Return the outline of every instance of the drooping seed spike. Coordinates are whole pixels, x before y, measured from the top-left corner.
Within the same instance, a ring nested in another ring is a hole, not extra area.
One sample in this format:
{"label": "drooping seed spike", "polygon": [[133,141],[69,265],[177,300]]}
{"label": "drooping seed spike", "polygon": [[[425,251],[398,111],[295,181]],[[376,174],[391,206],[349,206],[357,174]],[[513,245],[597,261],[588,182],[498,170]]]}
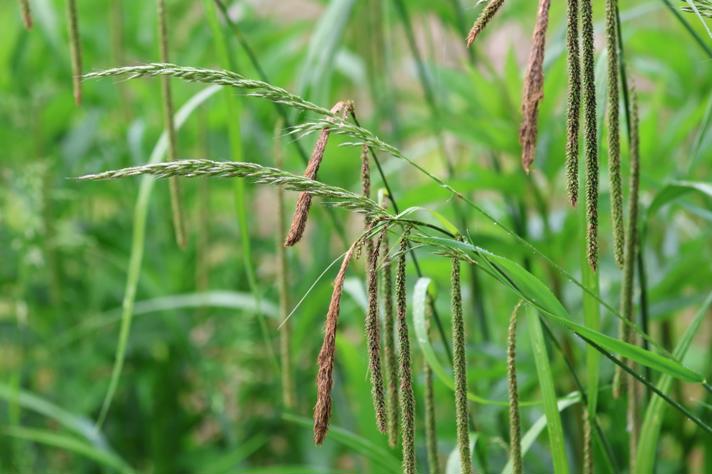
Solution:
{"label": "drooping seed spike", "polygon": [[81,101],[81,88],[82,66],[82,52],[81,48],[77,9],[76,4],[76,0],[67,0],[66,7],[68,27],[69,40],[72,74],[73,94],[76,105],[80,105]]}
{"label": "drooping seed spike", "polygon": [[508,387],[509,409],[510,445],[510,456],[513,474],[522,474],[523,470],[522,464],[521,441],[521,427],[519,411],[519,401],[516,370],[516,333],[518,313],[523,301],[520,301],[514,309],[511,315],[508,329],[507,346],[507,373]]}
{"label": "drooping seed spike", "polygon": [[624,239],[624,228],[623,205],[620,162],[619,86],[618,79],[619,66],[616,19],[617,0],[605,0],[607,49],[608,53],[607,68],[607,74],[608,106],[607,111],[608,143],[608,165],[610,185],[611,205],[611,213],[614,248],[614,260],[619,267],[623,267]]}
{"label": "drooping seed spike", "polygon": [[387,433],[387,410],[384,389],[384,384],[381,363],[381,338],[378,311],[378,261],[381,244],[380,240],[374,245],[371,239],[368,239],[368,248],[367,293],[368,300],[365,326],[368,348],[369,370],[371,385],[372,400],[376,417],[376,422],[378,430],[383,433]]}
{"label": "drooping seed spike", "polygon": [[582,0],[582,26],[583,50],[582,54],[583,62],[582,67],[583,71],[582,78],[583,91],[584,137],[585,185],[586,213],[586,250],[588,263],[594,271],[597,269],[598,255],[598,174],[599,170],[597,140],[596,109],[594,46],[594,33],[592,0]]}
{"label": "drooping seed spike", "polygon": [[458,448],[460,457],[461,474],[472,474],[472,463],[469,445],[467,386],[467,377],[464,322],[462,306],[460,261],[455,257],[452,261],[451,282],[452,335],[453,341],[453,363],[455,387],[456,427]]}
{"label": "drooping seed spike", "polygon": [[324,338],[318,358],[318,369],[316,381],[317,389],[317,399],[314,409],[314,440],[317,445],[322,443],[328,431],[332,407],[331,391],[333,386],[333,373],[335,354],[336,332],[340,308],[340,304],[346,272],[354,251],[356,244],[355,242],[349,249],[345,255],[338,273],[334,281],[334,286],[324,326]]}
{"label": "drooping seed spike", "polygon": [[543,98],[543,86],[544,82],[543,67],[546,33],[548,25],[548,18],[551,0],[540,0],[539,6],[525,78],[522,102],[522,123],[520,129],[519,137],[522,148],[522,164],[525,171],[529,173],[536,154],[538,109],[540,102]]}
{"label": "drooping seed spike", "polygon": [[400,384],[400,399],[402,446],[402,466],[404,474],[415,474],[416,470],[415,443],[415,401],[411,369],[410,346],[407,321],[406,284],[406,255],[408,248],[408,236],[406,232],[401,239],[399,251],[396,280],[397,328],[398,337],[400,344],[399,378]]}
{"label": "drooping seed spike", "polygon": [[[625,241],[623,275],[621,286],[621,292],[620,311],[622,318],[619,330],[620,336],[623,341],[631,343],[633,338],[633,334],[631,326],[635,319],[633,313],[633,289],[635,274],[636,243],[638,239],[637,230],[640,164],[639,151],[639,121],[637,99],[636,92],[631,90],[631,125],[630,148],[630,165],[628,211],[628,218]],[[614,374],[613,387],[613,394],[616,399],[619,395],[622,383],[622,372],[619,367]]]}
{"label": "drooping seed spike", "polygon": [[490,0],[474,23],[468,34],[466,41],[466,44],[468,48],[472,45],[478,36],[484,29],[490,21],[496,14],[503,4],[505,0]]}
{"label": "drooping seed spike", "polygon": [[591,423],[588,410],[582,410],[583,430],[583,470],[582,468],[583,474],[593,474],[594,472],[593,466],[592,443]]}
{"label": "drooping seed spike", "polygon": [[[309,210],[311,205],[312,196],[307,192],[301,192],[298,197],[296,206],[291,225],[284,243],[285,246],[292,246],[301,240],[307,223]],[[319,168],[323,158],[330,134],[331,128],[326,126],[321,131],[313,149],[311,156],[303,176],[313,180],[316,179]],[[349,101],[338,101],[331,110],[331,114],[344,116],[345,118],[354,105]]]}
{"label": "drooping seed spike", "polygon": [[579,0],[568,0],[567,11],[567,19],[568,81],[567,126],[566,161],[567,189],[571,205],[575,207],[578,199],[578,170],[580,117],[581,89],[581,76],[580,63],[581,59],[579,43]]}
{"label": "drooping seed spike", "polygon": [[398,364],[396,358],[394,316],[392,267],[389,253],[388,230],[385,225],[380,237],[382,244],[381,252],[384,256],[383,271],[383,281],[382,290],[384,305],[384,363],[388,381],[386,394],[387,416],[387,428],[388,442],[391,447],[396,446],[398,434],[398,412],[399,408],[398,393]]}
{"label": "drooping seed spike", "polygon": [[24,26],[28,30],[32,29],[33,24],[30,5],[29,0],[19,0],[20,6],[21,14]]}
{"label": "drooping seed spike", "polygon": [[[438,456],[438,446],[435,407],[435,399],[433,383],[433,371],[427,360],[423,359],[423,366],[424,390],[425,412],[425,427],[426,449],[428,465],[428,472],[434,474],[440,474],[440,466]],[[426,316],[425,320],[427,337],[430,341],[430,327],[431,307],[425,306]]]}
{"label": "drooping seed spike", "polygon": [[[170,78],[164,75],[161,79],[163,113],[164,123],[168,139],[168,157],[169,161],[176,161],[177,157],[176,145],[177,141],[175,132],[172,96],[171,89]],[[169,181],[169,188],[174,232],[177,245],[181,248],[185,248],[186,242],[183,214],[180,199],[180,188],[179,183],[176,177],[171,177]],[[160,53],[161,61],[165,63],[169,63],[169,50],[166,13],[165,0],[157,0],[157,10]]]}

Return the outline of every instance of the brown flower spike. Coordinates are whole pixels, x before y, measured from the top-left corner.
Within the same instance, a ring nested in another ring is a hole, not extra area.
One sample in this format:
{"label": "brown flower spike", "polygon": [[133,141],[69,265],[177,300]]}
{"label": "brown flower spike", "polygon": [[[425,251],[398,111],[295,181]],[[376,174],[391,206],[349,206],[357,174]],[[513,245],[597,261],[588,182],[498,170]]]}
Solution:
{"label": "brown flower spike", "polygon": [[[288,247],[294,245],[301,240],[305,229],[312,198],[311,194],[307,192],[303,192],[299,194],[291,225],[286,239],[284,245]],[[310,179],[316,179],[319,168],[324,155],[331,128],[325,127],[321,131],[313,150],[305,171],[304,176]],[[339,101],[331,108],[331,114],[340,115],[344,118],[352,110],[353,106],[352,102],[348,101]]]}
{"label": "brown flower spike", "polygon": [[317,399],[314,409],[314,440],[317,445],[322,443],[328,431],[332,403],[331,392],[333,384],[333,373],[335,350],[335,341],[336,331],[340,309],[340,303],[346,271],[357,243],[354,243],[346,253],[339,271],[334,281],[334,286],[325,322],[323,343],[318,357],[317,388]]}
{"label": "brown flower spike", "polygon": [[536,23],[533,35],[532,46],[530,52],[525,80],[522,104],[523,121],[520,130],[520,142],[522,146],[522,164],[525,171],[529,173],[531,165],[534,160],[536,148],[538,106],[543,97],[543,85],[544,81],[543,70],[544,53],[549,11],[551,0],[540,0]]}

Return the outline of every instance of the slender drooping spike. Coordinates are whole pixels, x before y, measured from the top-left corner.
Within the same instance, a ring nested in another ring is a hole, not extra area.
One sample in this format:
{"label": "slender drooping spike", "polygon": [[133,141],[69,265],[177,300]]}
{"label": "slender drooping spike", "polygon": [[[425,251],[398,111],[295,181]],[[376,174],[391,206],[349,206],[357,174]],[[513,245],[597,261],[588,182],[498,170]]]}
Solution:
{"label": "slender drooping spike", "polygon": [[387,433],[387,411],[384,390],[384,384],[381,366],[381,338],[378,313],[378,271],[377,264],[381,245],[380,240],[375,245],[369,238],[366,245],[371,248],[368,251],[367,290],[368,302],[365,326],[368,348],[369,370],[371,385],[372,400],[376,416],[376,421],[379,432]]}
{"label": "slender drooping spike", "polygon": [[519,402],[516,371],[516,333],[518,312],[523,302],[521,300],[514,309],[511,315],[508,329],[507,348],[507,373],[509,405],[510,443],[510,456],[513,474],[522,474],[521,431],[519,409]]}
{"label": "slender drooping spike", "polygon": [[[284,243],[285,246],[292,246],[301,240],[305,229],[312,198],[311,194],[304,192],[299,194],[292,222],[287,237]],[[305,171],[304,176],[312,180],[316,179],[318,172],[330,134],[331,128],[325,127],[321,131],[313,150]],[[345,118],[353,106],[350,101],[338,101],[331,110],[331,114],[338,114]]]}
{"label": "slender drooping spike", "polygon": [[453,363],[455,387],[456,427],[461,469],[461,474],[472,474],[472,464],[469,443],[468,423],[467,378],[464,323],[462,307],[460,265],[459,258],[452,259],[451,284],[452,337],[453,341]]}
{"label": "slender drooping spike", "polygon": [[[629,186],[628,219],[625,240],[623,278],[621,289],[621,316],[630,324],[622,324],[620,329],[623,341],[635,344],[635,337],[630,326],[634,322],[633,309],[633,288],[635,273],[636,245],[638,238],[637,222],[640,163],[639,158],[639,119],[636,92],[631,90],[631,125],[630,148],[630,171]],[[630,468],[633,473],[637,450],[637,443],[639,435],[638,394],[635,381],[631,375],[624,375],[625,379],[627,398],[627,428],[629,432],[630,458]],[[614,377],[613,396],[618,397],[623,376],[620,370],[616,370]],[[631,361],[624,360],[632,369],[633,365]]]}
{"label": "slender drooping spike", "polygon": [[599,168],[598,161],[596,111],[594,47],[594,34],[592,0],[583,0],[582,4],[583,74],[584,143],[585,178],[586,220],[586,241],[587,257],[589,264],[594,271],[597,269],[598,253],[598,172]]}
{"label": "slender drooping spike", "polygon": [[398,430],[398,392],[397,377],[398,365],[396,359],[393,296],[393,282],[387,230],[385,225],[380,238],[382,245],[381,253],[384,257],[383,266],[383,283],[382,287],[384,306],[384,364],[388,380],[386,396],[387,416],[387,432],[389,445],[393,447],[397,444]]}
{"label": "slender drooping spike", "polygon": [[29,0],[19,0],[20,7],[23,23],[26,29],[29,30],[32,28],[32,18]]}
{"label": "slender drooping spike", "polygon": [[494,16],[503,4],[505,0],[490,0],[481,13],[473,25],[467,37],[467,47],[469,48]]}
{"label": "slender drooping spike", "polygon": [[317,445],[322,443],[328,431],[332,405],[331,391],[333,384],[333,374],[335,351],[335,340],[343,285],[347,269],[357,243],[355,241],[345,255],[338,273],[334,281],[334,286],[325,322],[323,343],[318,358],[318,369],[316,381],[317,385],[317,399],[314,409],[314,440]]}
{"label": "slender drooping spike", "polygon": [[579,35],[579,0],[568,0],[567,17],[568,81],[567,130],[566,157],[567,191],[571,205],[575,207],[578,199],[578,167],[580,117],[581,91],[581,81]]}
{"label": "slender drooping spike", "polygon": [[67,0],[66,6],[71,61],[73,92],[75,102],[78,106],[81,102],[81,89],[82,67],[82,55],[76,3],[76,0]]}
{"label": "slender drooping spike", "polygon": [[399,366],[400,396],[402,447],[402,465],[404,474],[415,474],[416,470],[415,443],[415,398],[414,394],[411,369],[410,348],[407,320],[406,291],[406,254],[408,250],[408,236],[407,231],[401,239],[399,251],[396,280],[397,327],[397,331],[400,344],[400,361]]}
{"label": "slender drooping spike", "polygon": [[[633,335],[630,323],[634,321],[633,314],[633,289],[635,274],[637,231],[638,197],[639,185],[639,149],[638,110],[636,92],[631,89],[631,125],[630,148],[630,170],[629,185],[628,218],[625,240],[623,274],[621,288],[620,313],[623,319],[620,321],[619,332],[621,339],[630,343]],[[618,366],[614,375],[612,392],[614,398],[619,398],[622,381],[622,370]]]}
{"label": "slender drooping spike", "polygon": [[582,411],[583,429],[583,465],[582,470],[583,474],[594,474],[592,448],[592,441],[591,424],[588,410],[584,408]]}
{"label": "slender drooping spike", "polygon": [[[428,361],[424,359],[423,362],[424,386],[425,412],[425,426],[426,450],[429,469],[429,474],[440,474],[440,467],[438,457],[438,448],[435,409],[435,399],[433,383],[433,373]],[[431,310],[429,306],[426,306],[426,333],[430,339],[430,324]]]}
{"label": "slender drooping spike", "polygon": [[616,22],[617,0],[606,0],[605,8],[606,12],[606,31],[608,56],[607,67],[607,75],[608,101],[607,108],[608,146],[608,165],[610,185],[611,211],[615,261],[619,267],[623,267],[624,239],[624,228],[623,205],[620,162],[619,88],[618,77],[619,65]]}
{"label": "slender drooping spike", "polygon": [[538,106],[543,97],[543,88],[544,80],[543,71],[544,53],[549,11],[551,0],[540,0],[539,6],[525,78],[522,102],[522,122],[519,136],[522,149],[522,165],[528,174],[536,152]]}
{"label": "slender drooping spike", "polygon": [[[173,161],[177,160],[175,127],[173,117],[173,106],[170,82],[170,78],[166,76],[161,77],[162,98],[164,125],[166,129],[168,140],[168,157],[169,161]],[[181,248],[185,248],[186,244],[186,240],[183,219],[183,215],[180,202],[180,189],[178,181],[174,176],[169,181],[169,188],[174,232],[177,245]],[[169,54],[166,17],[165,0],[157,0],[157,11],[160,52],[161,62],[169,62]]]}
{"label": "slender drooping spike", "polygon": [[[291,325],[288,318],[289,308],[288,267],[286,250],[282,244],[285,236],[286,215],[284,193],[282,186],[277,186],[277,223],[278,229],[277,252],[277,271],[281,327],[280,332],[280,351],[282,399],[285,408],[295,408],[295,394],[292,373],[291,342]],[[275,165],[278,169],[283,167],[283,156],[281,138],[282,126],[281,122],[275,127],[274,146]]]}

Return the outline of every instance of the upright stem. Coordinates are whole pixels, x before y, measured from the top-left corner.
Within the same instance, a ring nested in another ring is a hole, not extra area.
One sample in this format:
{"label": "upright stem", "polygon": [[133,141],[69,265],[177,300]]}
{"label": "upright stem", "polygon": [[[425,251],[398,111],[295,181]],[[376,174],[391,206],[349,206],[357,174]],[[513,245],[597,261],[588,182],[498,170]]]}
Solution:
{"label": "upright stem", "polygon": [[[168,155],[169,161],[175,161],[177,158],[176,143],[176,137],[173,116],[173,106],[170,81],[170,77],[162,75],[161,80],[164,123],[166,128],[168,139]],[[176,177],[170,177],[169,182],[170,197],[174,230],[177,245],[182,249],[186,247],[186,240],[180,200],[180,190],[178,181]],[[165,0],[157,0],[157,7],[160,53],[160,60],[164,63],[169,63],[169,50],[167,32],[167,25],[165,4]]]}

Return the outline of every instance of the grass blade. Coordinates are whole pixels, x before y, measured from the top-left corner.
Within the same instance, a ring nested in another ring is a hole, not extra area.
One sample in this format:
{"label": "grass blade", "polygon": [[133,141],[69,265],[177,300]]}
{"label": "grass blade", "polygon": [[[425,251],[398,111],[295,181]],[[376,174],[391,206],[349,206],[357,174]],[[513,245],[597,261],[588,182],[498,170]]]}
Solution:
{"label": "grass blade", "polygon": [[112,469],[119,472],[128,474],[136,472],[122,460],[112,453],[105,451],[67,435],[59,434],[46,430],[18,427],[5,427],[0,432],[4,435],[21,439],[46,445],[73,452],[96,462],[101,465]]}
{"label": "grass blade", "polygon": [[[535,421],[535,422],[525,434],[522,438],[521,443],[521,448],[522,456],[524,456],[532,446],[547,425],[547,419],[546,415],[543,415]],[[557,403],[557,409],[559,413],[580,401],[580,396],[577,391],[564,398],[560,399]],[[510,459],[502,471],[502,474],[512,474],[513,465]]]}
{"label": "grass blade", "polygon": [[[97,422],[97,426],[101,426],[105,420],[119,382],[127,347],[133,313],[134,302],[140,274],[144,248],[148,207],[152,189],[155,181],[152,177],[144,177],[140,182],[139,193],[134,210],[132,242],[126,284],[124,294],[120,333],[111,377]],[[175,115],[175,129],[178,130],[198,107],[220,90],[220,87],[214,85],[204,89],[193,96]],[[158,163],[166,153],[168,145],[168,138],[165,130],[161,135],[150,156],[149,163]]]}
{"label": "grass blade", "polygon": [[[650,398],[641,427],[635,469],[635,474],[649,474],[654,472],[657,445],[666,405],[660,396],[656,395]],[[707,313],[708,309],[712,303],[712,292],[707,298],[694,317],[674,351],[675,357],[684,358]],[[673,382],[672,376],[663,375],[655,386],[663,393],[669,393]]]}
{"label": "grass blade", "polygon": [[544,408],[549,439],[550,450],[553,463],[553,473],[558,474],[565,474],[569,472],[565,449],[565,443],[560,415],[558,409],[553,377],[540,321],[535,308],[527,307],[526,311],[532,350],[544,404]]}

